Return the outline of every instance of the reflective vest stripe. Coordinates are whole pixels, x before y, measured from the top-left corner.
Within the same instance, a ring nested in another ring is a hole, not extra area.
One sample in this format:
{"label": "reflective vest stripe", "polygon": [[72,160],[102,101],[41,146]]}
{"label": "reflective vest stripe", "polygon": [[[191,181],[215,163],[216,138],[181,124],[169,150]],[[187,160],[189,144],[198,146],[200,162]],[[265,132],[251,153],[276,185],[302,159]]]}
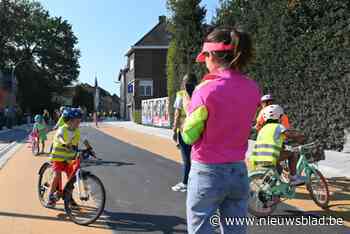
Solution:
{"label": "reflective vest stripe", "polygon": [[70,159],[75,157],[73,156],[74,157],[69,157],[61,155],[52,155],[51,158],[65,159],[69,159],[68,158]]}
{"label": "reflective vest stripe", "polygon": [[54,152],[59,151],[61,152],[72,153],[73,151],[69,149],[62,147],[55,147],[53,148]]}
{"label": "reflective vest stripe", "polygon": [[255,144],[254,148],[257,149],[266,148],[280,151],[282,148],[277,145],[267,144]]}
{"label": "reflective vest stripe", "polygon": [[277,157],[279,156],[279,152],[278,154],[274,152],[253,152],[253,156],[268,156]]}

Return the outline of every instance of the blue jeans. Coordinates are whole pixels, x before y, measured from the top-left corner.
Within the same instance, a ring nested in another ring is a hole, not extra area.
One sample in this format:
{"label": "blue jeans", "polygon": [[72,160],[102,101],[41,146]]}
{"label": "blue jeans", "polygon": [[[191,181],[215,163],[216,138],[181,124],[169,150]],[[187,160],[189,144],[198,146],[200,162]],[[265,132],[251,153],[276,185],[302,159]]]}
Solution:
{"label": "blue jeans", "polygon": [[214,233],[214,228],[211,223],[211,217],[219,212],[220,218],[220,225],[221,233],[229,233],[242,234],[246,233],[246,225],[232,226],[225,225],[225,218],[236,217],[246,217],[248,213],[247,209],[248,203],[249,186],[247,169],[244,162],[240,162],[225,164],[204,164],[192,161],[191,169],[189,177],[187,196],[187,212],[188,234],[205,234]]}
{"label": "blue jeans", "polygon": [[183,139],[180,132],[178,135],[179,144],[183,162],[183,184],[187,185],[188,183],[188,179],[191,166],[191,145],[187,145],[183,140]]}

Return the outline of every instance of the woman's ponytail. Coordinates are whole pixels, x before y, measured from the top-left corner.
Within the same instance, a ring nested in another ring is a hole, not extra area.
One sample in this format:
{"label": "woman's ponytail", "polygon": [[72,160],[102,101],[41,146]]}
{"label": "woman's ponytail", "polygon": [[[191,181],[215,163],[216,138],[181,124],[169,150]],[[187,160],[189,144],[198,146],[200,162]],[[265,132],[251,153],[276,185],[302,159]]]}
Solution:
{"label": "woman's ponytail", "polygon": [[233,45],[234,49],[231,51],[223,51],[211,52],[218,60],[223,66],[232,68],[233,69],[241,70],[243,68],[251,62],[253,55],[253,46],[252,41],[249,35],[243,31],[239,31],[234,28],[216,28],[208,35],[205,41],[208,42],[215,42]]}

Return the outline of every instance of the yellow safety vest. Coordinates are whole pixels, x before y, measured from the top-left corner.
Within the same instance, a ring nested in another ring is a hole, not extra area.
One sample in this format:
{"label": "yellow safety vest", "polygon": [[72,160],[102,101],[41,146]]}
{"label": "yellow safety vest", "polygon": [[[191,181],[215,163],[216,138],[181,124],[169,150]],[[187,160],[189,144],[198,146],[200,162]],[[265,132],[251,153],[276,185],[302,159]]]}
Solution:
{"label": "yellow safety vest", "polygon": [[[75,151],[63,146],[60,141],[59,141],[57,136],[56,135],[53,141],[53,147],[50,159],[52,161],[60,161],[60,162],[73,160],[76,154],[76,152]],[[70,143],[74,146],[78,146],[80,139],[80,131],[81,130],[78,129],[74,130],[74,135]],[[63,138],[65,142],[69,143],[69,138],[68,127],[69,126],[65,125],[60,128],[63,129]]]}
{"label": "yellow safety vest", "polygon": [[178,91],[176,95],[182,99],[182,106],[180,110],[180,123],[181,129],[184,123],[188,113],[187,114],[187,109],[190,102],[190,98],[185,90],[180,90],[182,91]]}
{"label": "yellow safety vest", "polygon": [[268,162],[272,164],[272,165],[276,165],[278,157],[279,157],[281,152],[284,140],[283,137],[278,137],[278,139],[275,135],[277,134],[277,129],[280,124],[274,123],[269,123],[271,124],[266,124],[260,131],[258,135],[256,143],[255,143],[252,155],[250,158],[251,163],[252,162]]}

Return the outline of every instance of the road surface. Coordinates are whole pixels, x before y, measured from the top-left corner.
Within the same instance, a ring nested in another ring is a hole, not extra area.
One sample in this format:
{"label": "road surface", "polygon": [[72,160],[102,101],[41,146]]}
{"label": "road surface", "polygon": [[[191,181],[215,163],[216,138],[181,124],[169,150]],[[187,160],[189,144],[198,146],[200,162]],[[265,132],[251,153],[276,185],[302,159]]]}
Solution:
{"label": "road surface", "polygon": [[[106,210],[100,220],[89,227],[82,227],[71,223],[65,215],[60,204],[57,210],[49,210],[41,207],[37,199],[36,190],[37,177],[36,173],[42,163],[47,159],[45,154],[41,157],[33,157],[30,153],[30,149],[24,146],[18,151],[0,172],[0,184],[4,190],[0,195],[0,218],[1,234],[34,234],[61,233],[72,234],[82,233],[86,234],[93,233],[186,233],[185,204],[185,194],[172,192],[169,188],[178,182],[182,170],[180,164],[171,159],[174,155],[170,155],[172,144],[162,139],[133,132],[124,129],[101,127],[102,132],[85,126],[82,130],[82,138],[87,138],[94,147],[99,157],[103,159],[103,164],[88,168],[103,181],[107,192]],[[331,233],[342,234],[349,233],[349,228],[341,226],[254,226],[248,228],[248,233],[308,233],[312,234]],[[283,204],[274,215],[281,217],[299,217],[307,213],[300,211],[300,205],[297,201],[295,205]],[[309,209],[314,217],[324,214],[313,209]],[[306,200],[301,193],[300,200]],[[344,198],[344,202],[349,198]]]}

